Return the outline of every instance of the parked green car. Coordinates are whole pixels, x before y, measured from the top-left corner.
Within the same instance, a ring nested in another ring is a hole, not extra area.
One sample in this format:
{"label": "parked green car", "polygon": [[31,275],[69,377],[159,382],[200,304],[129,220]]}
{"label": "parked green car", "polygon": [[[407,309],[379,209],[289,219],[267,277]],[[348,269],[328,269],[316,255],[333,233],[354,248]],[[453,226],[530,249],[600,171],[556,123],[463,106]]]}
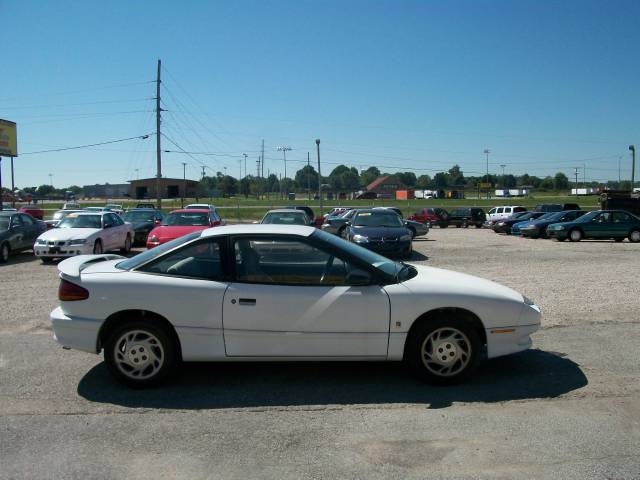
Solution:
{"label": "parked green car", "polygon": [[571,222],[554,223],[547,227],[547,235],[551,238],[555,238],[560,241],[568,240],[576,242],[587,238],[598,239],[613,239],[617,242],[621,242],[626,238],[635,243],[640,242],[640,218],[622,210],[601,210],[590,212]]}

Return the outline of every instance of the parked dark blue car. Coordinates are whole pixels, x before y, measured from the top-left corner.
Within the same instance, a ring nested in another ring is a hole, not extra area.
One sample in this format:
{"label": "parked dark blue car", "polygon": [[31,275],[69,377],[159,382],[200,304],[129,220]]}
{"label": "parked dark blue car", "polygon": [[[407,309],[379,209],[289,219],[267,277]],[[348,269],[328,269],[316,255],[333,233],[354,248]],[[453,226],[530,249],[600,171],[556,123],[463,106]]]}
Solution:
{"label": "parked dark blue car", "polygon": [[357,211],[349,223],[346,238],[352,242],[388,257],[395,257],[410,258],[412,254],[412,234],[398,215],[393,211],[382,209],[366,209]]}
{"label": "parked dark blue car", "polygon": [[548,226],[554,223],[567,222],[573,221],[588,212],[580,210],[572,210],[570,211],[563,211],[550,213],[528,224],[521,227],[520,230],[522,236],[532,238],[547,238],[546,230]]}

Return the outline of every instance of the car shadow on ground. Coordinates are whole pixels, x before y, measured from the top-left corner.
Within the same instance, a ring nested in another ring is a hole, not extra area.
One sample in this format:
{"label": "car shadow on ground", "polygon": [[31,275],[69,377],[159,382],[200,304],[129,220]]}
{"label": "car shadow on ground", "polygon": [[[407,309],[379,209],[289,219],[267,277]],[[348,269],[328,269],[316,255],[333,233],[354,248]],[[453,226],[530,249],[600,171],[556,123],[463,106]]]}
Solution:
{"label": "car shadow on ground", "polygon": [[412,261],[422,261],[427,260],[430,258],[429,257],[415,250],[413,250],[411,257],[407,260]]}
{"label": "car shadow on ground", "polygon": [[23,252],[15,253],[10,256],[6,265],[16,264],[31,263],[29,262],[39,261],[39,259],[30,251],[25,251]]}
{"label": "car shadow on ground", "polygon": [[201,409],[286,407],[304,407],[324,405],[378,404],[419,404],[432,409],[449,407],[455,402],[500,402],[513,400],[554,398],[585,386],[588,380],[577,364],[560,354],[538,350],[529,350],[518,354],[494,359],[484,363],[470,382],[452,387],[434,387],[416,380],[402,363],[344,363],[212,363],[184,364],[174,379],[166,385],[148,390],[133,390],[116,383],[108,373],[104,363],[97,364],[81,379],[77,390],[79,395],[90,401],[136,408]]}

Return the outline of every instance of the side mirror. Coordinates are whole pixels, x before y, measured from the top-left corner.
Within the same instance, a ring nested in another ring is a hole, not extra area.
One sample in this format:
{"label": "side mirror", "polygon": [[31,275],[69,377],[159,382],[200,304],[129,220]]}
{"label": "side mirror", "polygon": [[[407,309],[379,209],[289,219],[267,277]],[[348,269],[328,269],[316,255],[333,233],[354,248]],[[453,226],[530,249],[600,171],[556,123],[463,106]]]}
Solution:
{"label": "side mirror", "polygon": [[104,229],[110,228],[113,226],[110,224],[105,224],[104,227]]}
{"label": "side mirror", "polygon": [[370,273],[364,270],[353,268],[348,274],[346,278],[346,283],[351,286],[363,286],[370,285],[372,278]]}

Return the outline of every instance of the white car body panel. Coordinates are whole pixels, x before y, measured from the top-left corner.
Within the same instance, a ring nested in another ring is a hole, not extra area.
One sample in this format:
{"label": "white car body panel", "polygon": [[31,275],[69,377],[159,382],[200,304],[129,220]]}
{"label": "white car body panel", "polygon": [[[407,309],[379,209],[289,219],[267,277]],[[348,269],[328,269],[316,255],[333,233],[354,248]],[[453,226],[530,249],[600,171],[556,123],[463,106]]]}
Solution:
{"label": "white car body panel", "polygon": [[[494,357],[528,349],[531,344],[530,334],[540,327],[540,310],[534,305],[527,304],[519,293],[496,283],[468,275],[430,267],[416,266],[417,276],[401,283],[381,286],[292,286],[222,282],[116,269],[115,265],[125,258],[112,255],[90,256],[64,260],[59,266],[61,276],[89,290],[89,300],[65,302],[50,314],[56,338],[64,346],[99,354],[98,334],[103,322],[113,314],[127,310],[142,310],[161,315],[173,326],[179,338],[184,361],[293,360],[402,360],[407,335],[414,321],[426,313],[445,308],[463,308],[479,318],[486,333],[488,356]],[[315,229],[310,227],[273,225],[237,225],[204,230],[201,237],[235,233],[283,233],[308,237]],[[240,304],[241,299],[256,299],[256,305]]]}

